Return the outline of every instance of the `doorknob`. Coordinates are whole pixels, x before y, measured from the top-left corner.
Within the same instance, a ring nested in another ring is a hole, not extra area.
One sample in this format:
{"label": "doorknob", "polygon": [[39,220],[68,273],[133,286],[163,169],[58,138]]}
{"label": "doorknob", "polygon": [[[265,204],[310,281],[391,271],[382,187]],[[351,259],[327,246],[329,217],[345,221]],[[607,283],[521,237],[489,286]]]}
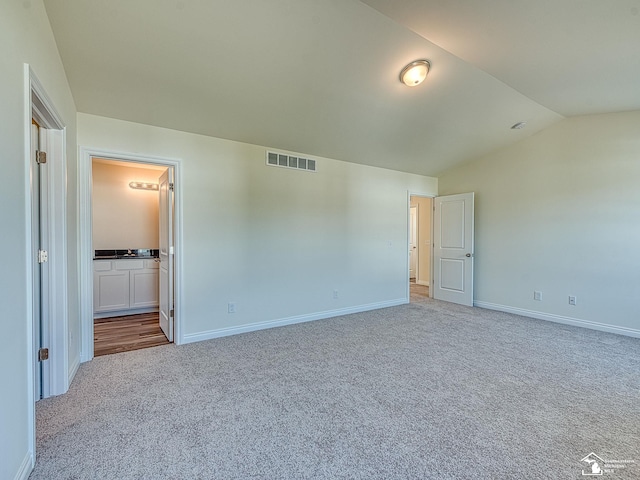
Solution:
{"label": "doorknob", "polygon": [[468,253],[464,256],[469,257],[471,257],[471,255],[472,254]]}

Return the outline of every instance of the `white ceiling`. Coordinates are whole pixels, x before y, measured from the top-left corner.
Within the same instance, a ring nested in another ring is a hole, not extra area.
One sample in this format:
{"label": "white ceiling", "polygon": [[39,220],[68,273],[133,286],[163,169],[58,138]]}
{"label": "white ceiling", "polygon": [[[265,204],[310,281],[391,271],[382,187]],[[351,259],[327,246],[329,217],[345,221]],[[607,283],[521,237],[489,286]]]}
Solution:
{"label": "white ceiling", "polygon": [[623,111],[640,109],[640,0],[536,0],[532,1],[500,0],[362,0],[366,3],[460,58],[476,66],[542,105],[564,116]]}
{"label": "white ceiling", "polygon": [[[431,175],[532,134],[569,115],[640,109],[640,54],[640,0],[539,0],[533,1],[496,0],[138,0],[44,0],[78,111],[288,150],[421,174]],[[425,84],[410,89],[399,82],[398,73],[406,63],[424,57],[433,63]],[[519,121],[528,122],[524,130],[512,130],[508,127]]]}

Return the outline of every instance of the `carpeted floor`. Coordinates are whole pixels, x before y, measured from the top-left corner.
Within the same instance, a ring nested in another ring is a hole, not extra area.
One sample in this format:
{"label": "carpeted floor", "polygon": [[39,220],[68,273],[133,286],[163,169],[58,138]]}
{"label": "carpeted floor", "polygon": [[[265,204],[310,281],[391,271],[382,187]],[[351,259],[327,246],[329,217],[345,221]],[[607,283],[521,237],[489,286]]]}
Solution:
{"label": "carpeted floor", "polygon": [[[580,460],[592,452],[602,459],[640,461],[640,340],[422,298],[408,305],[180,346],[171,345],[101,357],[81,366],[68,394],[37,403],[37,463],[31,479],[443,479],[579,479],[590,466]],[[605,473],[605,477],[620,479],[640,478],[640,464],[627,464],[627,468]]]}

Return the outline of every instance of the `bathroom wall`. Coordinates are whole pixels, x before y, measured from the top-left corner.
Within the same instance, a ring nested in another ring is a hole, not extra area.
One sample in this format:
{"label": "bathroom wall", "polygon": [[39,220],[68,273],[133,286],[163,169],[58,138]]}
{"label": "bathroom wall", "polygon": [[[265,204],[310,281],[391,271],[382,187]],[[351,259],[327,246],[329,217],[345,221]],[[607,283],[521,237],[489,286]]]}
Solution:
{"label": "bathroom wall", "polygon": [[158,191],[132,189],[128,184],[133,181],[140,182],[157,183],[162,171],[158,167],[148,168],[117,162],[108,163],[104,160],[94,159],[92,166],[93,222],[93,249],[158,248],[158,208],[159,204]]}

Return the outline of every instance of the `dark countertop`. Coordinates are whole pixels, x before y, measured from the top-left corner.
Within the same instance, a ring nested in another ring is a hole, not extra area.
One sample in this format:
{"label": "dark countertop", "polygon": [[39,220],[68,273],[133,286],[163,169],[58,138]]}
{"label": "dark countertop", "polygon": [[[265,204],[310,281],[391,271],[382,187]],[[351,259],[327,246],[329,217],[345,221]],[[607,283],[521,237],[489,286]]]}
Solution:
{"label": "dark countertop", "polygon": [[94,255],[94,260],[123,259],[151,259],[159,257],[159,249],[111,249],[109,250],[95,250]]}

